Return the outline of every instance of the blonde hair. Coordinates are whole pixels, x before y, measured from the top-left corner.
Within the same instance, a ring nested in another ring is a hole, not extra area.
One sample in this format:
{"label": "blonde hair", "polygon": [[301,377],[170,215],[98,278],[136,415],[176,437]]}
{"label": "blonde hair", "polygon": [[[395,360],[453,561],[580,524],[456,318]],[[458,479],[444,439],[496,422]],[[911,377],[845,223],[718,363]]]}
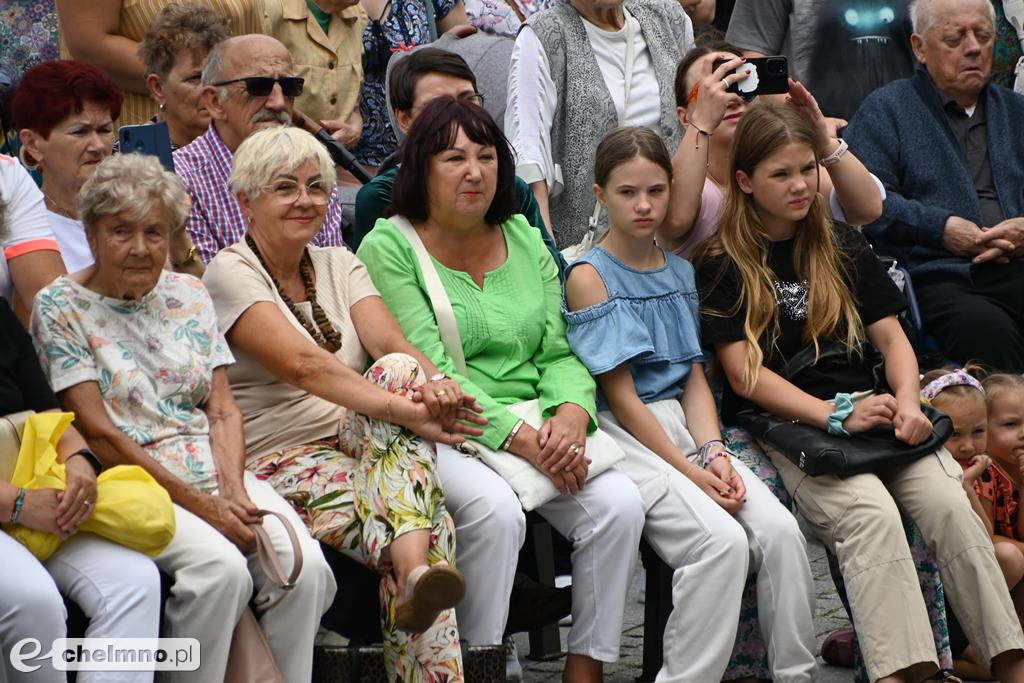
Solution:
{"label": "blonde hair", "polygon": [[[768,261],[771,250],[771,239],[757,211],[753,197],[742,191],[735,176],[740,169],[750,177],[758,165],[774,152],[790,143],[806,144],[813,151],[814,133],[809,122],[787,105],[760,103],[749,108],[741,119],[731,151],[728,193],[718,232],[706,241],[697,255],[697,261],[724,256],[718,279],[724,275],[730,259],[739,270],[741,285],[740,297],[731,311],[707,311],[709,315],[732,316],[745,306],[744,333],[748,342],[743,377],[744,390],[752,392],[764,361],[763,339],[767,348],[774,346],[780,334],[774,275]],[[838,245],[821,196],[815,191],[807,215],[797,224],[794,254],[796,277],[808,282],[808,309],[803,341],[818,348],[823,340],[840,337],[851,355],[859,351],[865,333],[847,277],[850,264]]]}
{"label": "blonde hair", "polygon": [[282,172],[292,171],[310,160],[318,165],[320,175],[328,187],[333,187],[336,181],[336,171],[330,156],[320,142],[311,134],[301,129],[289,126],[277,126],[255,132],[244,140],[238,148],[233,159],[229,185],[233,192],[244,193],[250,197],[255,197]]}
{"label": "blonde hair", "polygon": [[109,156],[101,162],[80,189],[76,199],[82,222],[86,229],[91,231],[101,217],[122,214],[134,220],[143,220],[158,202],[165,210],[171,234],[184,226],[191,207],[191,201],[182,181],[176,174],[166,171],[155,156],[133,153]]}
{"label": "blonde hair", "polygon": [[986,397],[987,407],[990,409],[996,401],[1012,393],[1024,393],[1024,376],[1016,374],[1004,373],[995,373],[985,378],[982,383],[986,393]]}

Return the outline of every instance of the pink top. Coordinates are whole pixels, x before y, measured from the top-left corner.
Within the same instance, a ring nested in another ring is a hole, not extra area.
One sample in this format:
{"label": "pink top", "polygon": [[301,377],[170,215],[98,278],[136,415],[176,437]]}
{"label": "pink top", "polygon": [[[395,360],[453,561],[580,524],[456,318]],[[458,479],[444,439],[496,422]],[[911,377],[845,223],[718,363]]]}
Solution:
{"label": "pink top", "polygon": [[706,177],[704,183],[701,196],[701,206],[692,228],[683,244],[675,250],[676,254],[689,260],[698,246],[705,240],[716,232],[720,221],[725,198],[723,192],[710,177]]}

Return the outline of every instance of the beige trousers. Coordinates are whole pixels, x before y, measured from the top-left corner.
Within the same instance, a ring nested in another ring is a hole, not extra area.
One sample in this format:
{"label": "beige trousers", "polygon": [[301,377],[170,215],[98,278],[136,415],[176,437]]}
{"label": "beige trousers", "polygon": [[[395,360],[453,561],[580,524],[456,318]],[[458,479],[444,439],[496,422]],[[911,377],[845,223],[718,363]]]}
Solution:
{"label": "beige trousers", "polygon": [[897,507],[903,508],[918,526],[937,561],[947,598],[983,662],[1005,651],[1024,648],[1024,635],[1014,610],[989,537],[980,519],[972,510],[962,486],[962,469],[944,448],[905,466],[885,468],[876,473],[839,478],[835,476],[809,477],[781,453],[762,443],[797,505],[821,541],[835,553],[844,579],[869,677],[873,681],[909,667],[924,673],[938,668],[932,631]]}

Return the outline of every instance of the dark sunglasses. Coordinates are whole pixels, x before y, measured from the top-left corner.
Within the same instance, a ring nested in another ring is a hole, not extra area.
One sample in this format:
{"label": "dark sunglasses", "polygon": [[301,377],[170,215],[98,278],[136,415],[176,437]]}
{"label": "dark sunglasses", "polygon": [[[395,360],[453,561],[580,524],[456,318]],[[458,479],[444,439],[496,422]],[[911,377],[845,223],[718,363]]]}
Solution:
{"label": "dark sunglasses", "polygon": [[214,83],[213,86],[224,86],[236,83],[244,83],[247,94],[254,97],[265,97],[270,95],[276,82],[280,84],[283,96],[294,99],[302,94],[304,86],[304,81],[303,77],[286,76],[275,78],[267,76],[250,76]]}

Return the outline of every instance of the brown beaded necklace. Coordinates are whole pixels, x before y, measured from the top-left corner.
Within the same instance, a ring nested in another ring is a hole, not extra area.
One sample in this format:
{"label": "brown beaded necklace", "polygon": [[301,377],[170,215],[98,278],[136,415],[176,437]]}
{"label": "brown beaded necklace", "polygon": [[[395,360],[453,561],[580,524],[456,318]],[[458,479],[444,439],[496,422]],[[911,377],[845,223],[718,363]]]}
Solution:
{"label": "brown beaded necklace", "polygon": [[340,350],[342,343],[341,333],[337,331],[316,299],[316,293],[311,270],[311,261],[305,249],[299,265],[300,275],[302,279],[306,295],[312,309],[313,317],[319,330],[314,327],[285,292],[276,277],[272,274],[255,242],[247,232],[245,236],[246,243],[253,252],[259,262],[270,277],[278,293],[289,310],[319,346],[333,354]]}

